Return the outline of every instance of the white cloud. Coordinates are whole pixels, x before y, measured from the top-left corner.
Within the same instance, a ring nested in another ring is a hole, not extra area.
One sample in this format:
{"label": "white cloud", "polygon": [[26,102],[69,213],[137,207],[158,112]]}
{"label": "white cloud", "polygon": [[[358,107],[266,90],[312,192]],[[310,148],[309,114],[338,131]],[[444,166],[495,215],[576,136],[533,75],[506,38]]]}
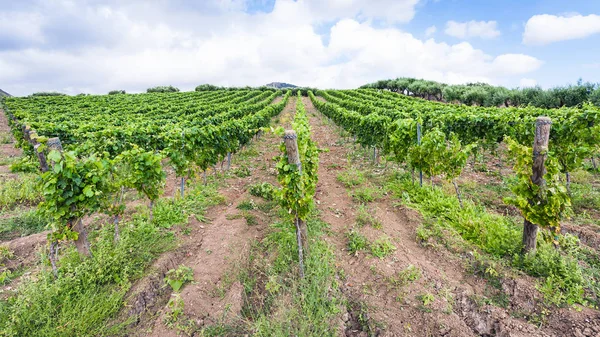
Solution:
{"label": "white cloud", "polygon": [[430,37],[434,35],[436,33],[437,29],[435,25],[433,26],[431,26],[426,29],[425,34],[426,37]]}
{"label": "white cloud", "polygon": [[571,14],[563,16],[550,15],[546,14],[533,16],[527,21],[523,35],[523,43],[530,45],[543,45],[566,40],[581,39],[591,35],[600,33],[600,16],[592,14],[585,16],[571,13]]}
{"label": "white cloud", "polygon": [[472,21],[464,22],[448,21],[446,25],[445,33],[450,36],[456,37],[462,39],[466,39],[476,37],[484,39],[491,39],[501,35],[500,31],[497,28],[497,21]]}
{"label": "white cloud", "polygon": [[522,88],[527,88],[534,87],[537,85],[537,81],[534,79],[526,78],[522,78],[519,83],[519,87]]}
{"label": "white cloud", "polygon": [[[151,5],[144,1],[106,3],[101,6],[55,0],[52,8],[41,5],[39,13],[44,22],[59,24],[72,19],[82,23],[78,31],[67,30],[71,36],[49,34],[62,28],[33,30],[31,41],[39,43],[24,48],[0,49],[0,81],[2,89],[16,95],[45,90],[58,90],[73,94],[81,92],[104,93],[113,89],[124,89],[130,92],[142,91],[151,86],[172,84],[188,91],[202,83],[231,86],[256,86],[275,81],[327,88],[353,88],[379,79],[400,76],[411,76],[453,83],[480,81],[496,83],[512,78],[516,81],[523,75],[539,68],[542,62],[528,55],[516,54],[490,55],[466,42],[455,44],[439,43],[431,39],[425,41],[391,26],[384,28],[374,28],[369,20],[361,20],[366,16],[392,20],[410,20],[407,14],[389,14],[379,5],[369,9],[366,1],[337,0],[321,4],[315,0],[278,0],[270,13],[248,14],[239,9],[241,0],[228,0],[226,7],[210,6],[211,13],[171,7],[174,2],[156,2]],[[327,45],[315,27],[334,19]],[[341,8],[353,18],[332,19],[339,15],[335,10]],[[418,1],[397,1],[408,8]],[[9,21],[4,27],[12,27]]]}

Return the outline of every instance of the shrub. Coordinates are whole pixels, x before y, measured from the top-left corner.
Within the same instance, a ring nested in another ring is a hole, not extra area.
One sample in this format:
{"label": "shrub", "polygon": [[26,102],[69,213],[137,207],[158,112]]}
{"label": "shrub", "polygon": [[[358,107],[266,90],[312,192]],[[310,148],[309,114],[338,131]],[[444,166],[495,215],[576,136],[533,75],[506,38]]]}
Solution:
{"label": "shrub", "polygon": [[108,95],[126,94],[126,91],[124,90],[113,90],[109,92]]}
{"label": "shrub", "polygon": [[170,85],[168,86],[158,86],[150,88],[147,89],[147,93],[163,93],[173,92],[177,92],[181,91],[177,88]]}

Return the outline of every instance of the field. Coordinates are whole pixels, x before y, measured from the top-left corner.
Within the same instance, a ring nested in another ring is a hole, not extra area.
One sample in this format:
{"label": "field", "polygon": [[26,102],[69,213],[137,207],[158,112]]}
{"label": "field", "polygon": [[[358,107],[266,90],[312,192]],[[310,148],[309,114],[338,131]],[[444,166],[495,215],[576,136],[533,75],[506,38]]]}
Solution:
{"label": "field", "polygon": [[[498,108],[447,104],[376,89],[332,90],[219,89],[193,92],[4,98],[0,104],[0,336],[561,336],[600,336],[600,175],[595,158],[600,152],[600,109],[590,104],[552,109],[529,107]],[[543,138],[542,128],[550,126],[548,147],[530,147]],[[524,227],[535,229],[532,246],[523,245]],[[543,184],[531,176],[541,159]],[[552,124],[545,124],[541,116],[550,117]]]}

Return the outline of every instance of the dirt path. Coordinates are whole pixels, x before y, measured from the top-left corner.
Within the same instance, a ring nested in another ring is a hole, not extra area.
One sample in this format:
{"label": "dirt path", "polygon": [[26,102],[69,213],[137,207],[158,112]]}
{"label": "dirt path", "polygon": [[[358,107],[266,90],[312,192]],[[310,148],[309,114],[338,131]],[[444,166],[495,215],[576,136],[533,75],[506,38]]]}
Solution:
{"label": "dirt path", "polygon": [[[253,147],[257,153],[242,164],[250,168],[251,176],[243,178],[234,177],[227,180],[227,187],[219,191],[227,198],[225,205],[210,208],[206,217],[211,220],[207,223],[191,223],[192,232],[185,245],[186,249],[176,264],[191,267],[194,272],[194,282],[183,289],[181,294],[185,307],[184,314],[199,328],[211,325],[231,323],[239,321],[243,300],[243,287],[237,279],[238,270],[246,260],[251,243],[262,238],[266,229],[271,224],[258,218],[258,224],[248,225],[246,219],[239,216],[240,210],[236,206],[250,197],[246,187],[250,184],[264,182],[276,183],[273,158],[278,154],[279,137],[269,133],[261,137]],[[163,321],[164,314],[153,322],[152,333],[147,336],[177,336],[177,331],[166,326]],[[287,123],[292,119],[291,115],[295,112],[296,99],[290,98],[279,118],[281,124]],[[234,155],[232,170],[240,164]]]}
{"label": "dirt path", "polygon": [[[347,251],[347,233],[354,226],[358,204],[354,203],[347,190],[336,178],[343,168],[349,168],[348,156],[352,149],[342,144],[338,129],[329,123],[317,112],[309,98],[302,99],[309,113],[313,135],[319,146],[330,150],[320,155],[319,182],[316,198],[322,219],[331,225],[332,234],[327,239],[335,248],[337,261],[345,276],[343,291],[351,302],[363,303],[366,308],[353,308],[349,318],[356,320],[360,310],[368,310],[370,324],[378,327],[375,336],[474,336],[511,330],[511,336],[534,336],[536,329],[530,324],[507,317],[502,322],[494,315],[470,314],[473,310],[470,296],[483,292],[483,282],[465,274],[463,268],[464,262],[450,254],[424,248],[416,242],[416,229],[422,220],[416,212],[403,207],[395,207],[389,197],[368,204],[369,212],[380,220],[383,226],[380,230],[367,226],[357,229],[372,242],[380,237],[389,237],[397,248],[393,254],[383,259],[376,258],[363,251],[357,256],[350,256]],[[399,281],[404,272],[411,265],[420,270],[421,277],[417,280],[399,286],[394,280]],[[356,322],[347,322],[346,336],[366,336],[363,332],[359,332]],[[433,295],[432,303],[423,304],[425,294]]]}

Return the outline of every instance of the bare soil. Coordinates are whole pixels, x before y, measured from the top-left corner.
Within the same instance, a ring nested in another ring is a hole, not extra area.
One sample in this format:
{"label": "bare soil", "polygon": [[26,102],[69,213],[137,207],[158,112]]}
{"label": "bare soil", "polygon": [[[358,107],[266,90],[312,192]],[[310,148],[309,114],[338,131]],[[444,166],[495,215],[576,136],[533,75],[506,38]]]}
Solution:
{"label": "bare soil", "polygon": [[[190,218],[191,235],[187,236],[178,252],[183,252],[177,260],[176,264],[191,267],[194,272],[194,282],[183,289],[180,295],[185,305],[184,315],[192,321],[197,329],[210,325],[223,324],[235,324],[241,320],[240,313],[243,303],[243,287],[237,280],[239,270],[246,260],[252,242],[263,238],[267,228],[270,224],[259,217],[258,224],[248,225],[245,218],[239,216],[240,212],[237,208],[239,203],[250,198],[246,187],[251,184],[265,182],[276,183],[274,158],[278,153],[278,137],[268,132],[259,138],[253,147],[259,153],[247,162],[252,175],[243,178],[233,177],[226,180],[225,187],[219,191],[226,199],[226,204],[210,208],[206,216],[210,220],[203,224]],[[151,331],[147,336],[177,336],[177,331],[166,326],[164,322],[165,314],[169,310],[165,305],[156,317],[146,324]],[[295,99],[290,99],[280,116],[283,122],[289,121],[295,110]],[[231,170],[237,169],[235,154]],[[163,296],[171,294],[168,289]],[[170,263],[170,268],[177,267]],[[168,301],[162,300],[163,306]],[[136,329],[141,332],[146,329]]]}

